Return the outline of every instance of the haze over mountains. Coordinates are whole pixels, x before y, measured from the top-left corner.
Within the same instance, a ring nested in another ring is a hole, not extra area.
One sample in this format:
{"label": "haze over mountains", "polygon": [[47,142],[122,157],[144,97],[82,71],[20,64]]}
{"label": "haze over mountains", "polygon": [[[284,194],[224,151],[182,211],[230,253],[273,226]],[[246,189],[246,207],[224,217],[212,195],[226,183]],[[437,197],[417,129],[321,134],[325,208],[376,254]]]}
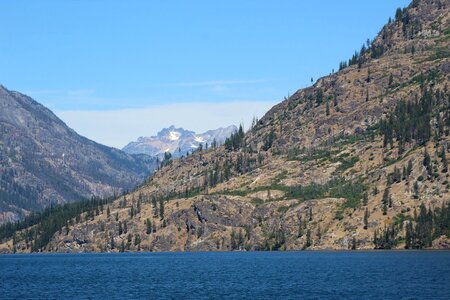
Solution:
{"label": "haze over mountains", "polygon": [[156,159],[145,155],[130,155],[117,149],[101,145],[79,135],[54,115],[51,111],[29,97],[20,93],[8,90],[0,84],[0,223],[7,221],[17,220],[32,211],[38,211],[51,204],[60,204],[80,200],[94,196],[105,197],[119,194],[134,187],[141,182],[156,168]]}
{"label": "haze over mountains", "polygon": [[207,145],[211,146],[214,142],[218,145],[223,144],[226,138],[228,138],[233,132],[237,131],[237,127],[235,125],[231,125],[225,128],[220,128],[213,130],[209,130],[203,133],[197,134],[193,131],[185,130],[182,128],[177,128],[173,125],[168,128],[165,128],[158,132],[156,136],[146,137],[139,137],[136,141],[131,142],[122,149],[125,152],[131,154],[146,154],[152,156],[157,156],[161,157],[166,152],[170,152],[175,157],[179,157],[198,148],[202,144],[204,148]]}

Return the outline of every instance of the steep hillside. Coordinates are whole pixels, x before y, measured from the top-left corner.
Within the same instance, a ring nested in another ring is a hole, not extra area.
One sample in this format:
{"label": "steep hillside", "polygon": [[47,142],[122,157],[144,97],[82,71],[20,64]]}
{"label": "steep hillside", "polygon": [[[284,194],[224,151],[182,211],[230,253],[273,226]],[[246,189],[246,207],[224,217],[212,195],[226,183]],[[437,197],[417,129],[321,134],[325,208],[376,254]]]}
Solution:
{"label": "steep hillside", "polygon": [[119,150],[101,145],[82,137],[68,127],[49,110],[32,99],[22,94],[8,90],[0,85],[0,223],[10,220],[17,220],[32,211],[38,211],[51,204],[64,203],[74,201],[93,196],[108,196],[132,189],[146,177],[156,166],[154,159],[144,156],[131,156]]}
{"label": "steep hillside", "polygon": [[180,159],[163,161],[163,166],[139,189],[112,202],[104,213],[88,211],[77,218],[70,219],[60,231],[55,233],[50,243],[32,247],[34,240],[46,231],[43,226],[17,230],[15,234],[3,234],[2,251],[140,251],[249,250],[439,248],[450,248],[450,185],[448,179],[448,163],[450,120],[450,97],[448,89],[450,66],[449,40],[450,36],[448,2],[432,0],[414,0],[408,8],[396,11],[396,18],[385,25],[374,40],[366,43],[348,62],[343,62],[339,71],[320,79],[311,87],[297,91],[294,95],[274,107],[246,133],[236,132],[222,146],[196,152]]}
{"label": "steep hillside", "polygon": [[163,159],[165,152],[170,152],[172,156],[177,158],[185,155],[189,152],[196,150],[199,146],[206,147],[213,145],[219,145],[224,143],[225,139],[229,137],[233,132],[237,130],[236,126],[232,125],[225,128],[220,128],[213,130],[209,130],[203,133],[197,134],[193,131],[177,128],[173,125],[168,128],[162,129],[156,136],[146,137],[141,137],[125,146],[122,150],[127,153],[132,154],[146,154],[152,156],[157,156]]}

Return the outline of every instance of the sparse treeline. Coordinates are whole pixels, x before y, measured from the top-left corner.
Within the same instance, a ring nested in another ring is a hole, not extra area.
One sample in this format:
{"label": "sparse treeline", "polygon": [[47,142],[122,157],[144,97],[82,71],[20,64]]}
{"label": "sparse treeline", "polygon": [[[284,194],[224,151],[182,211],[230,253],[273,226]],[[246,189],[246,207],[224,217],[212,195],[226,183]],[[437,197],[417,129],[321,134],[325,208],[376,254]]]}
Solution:
{"label": "sparse treeline", "polygon": [[393,223],[392,225],[386,227],[381,231],[375,231],[373,241],[375,249],[392,249],[399,245],[403,240],[405,249],[421,249],[431,247],[434,240],[444,235],[450,238],[450,203],[442,204],[442,207],[433,209],[427,209],[425,205],[422,202],[418,214],[415,210],[413,216],[406,218],[399,218],[400,222]]}
{"label": "sparse treeline", "polygon": [[[367,39],[366,43],[362,45],[360,50],[355,52],[351,58],[347,61],[342,61],[339,65],[339,70],[342,70],[351,65],[357,65],[359,69],[369,58],[376,59],[382,56],[391,46],[389,39],[394,33],[397,26],[400,27],[404,38],[411,39],[415,37],[422,29],[422,24],[416,19],[412,18],[407,8],[401,9],[402,8],[397,8],[394,21],[389,18],[388,22],[389,23],[382,28],[380,36],[381,40],[373,40]],[[413,0],[413,7],[417,7],[419,0]],[[415,50],[413,46],[410,50],[413,54]],[[442,5],[439,1],[440,7]]]}
{"label": "sparse treeline", "polygon": [[230,137],[226,139],[224,145],[225,145],[225,149],[230,150],[236,150],[240,149],[243,145],[244,137],[245,135],[242,124],[239,127],[238,131],[232,133]]}

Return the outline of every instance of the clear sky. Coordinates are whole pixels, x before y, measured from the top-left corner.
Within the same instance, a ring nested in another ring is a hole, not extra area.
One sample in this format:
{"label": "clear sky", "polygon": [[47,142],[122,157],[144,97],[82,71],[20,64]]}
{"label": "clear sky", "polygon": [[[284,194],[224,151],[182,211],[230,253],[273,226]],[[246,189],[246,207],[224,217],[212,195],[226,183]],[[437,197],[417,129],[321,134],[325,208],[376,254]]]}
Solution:
{"label": "clear sky", "polygon": [[96,0],[82,1],[6,1],[0,3],[0,83],[9,89],[26,93],[52,110],[78,132],[99,142],[120,148],[137,137],[154,135],[161,128],[173,124],[193,130],[200,131],[242,122],[248,124],[253,116],[262,116],[267,109],[298,89],[309,85],[311,80],[328,74],[338,67],[339,61],[346,59],[368,38],[373,38],[397,8],[407,6],[408,0],[366,0],[278,1],[105,1]]}

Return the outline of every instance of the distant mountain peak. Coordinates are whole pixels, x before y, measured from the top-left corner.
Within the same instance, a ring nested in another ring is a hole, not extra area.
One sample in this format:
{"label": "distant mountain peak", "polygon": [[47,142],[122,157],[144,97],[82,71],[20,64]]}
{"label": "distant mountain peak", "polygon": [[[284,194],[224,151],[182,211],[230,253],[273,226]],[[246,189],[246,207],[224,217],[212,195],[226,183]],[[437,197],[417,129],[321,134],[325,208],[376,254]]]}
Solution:
{"label": "distant mountain peak", "polygon": [[196,132],[172,125],[168,127],[161,129],[156,136],[144,137],[140,137],[135,141],[131,142],[122,149],[129,154],[145,154],[155,156],[160,156],[164,154],[164,152],[171,152],[176,158],[198,148],[200,144],[211,144],[215,139],[218,144],[222,144],[237,128],[234,124],[224,128],[221,127],[213,130],[209,130],[203,133],[197,134]]}

